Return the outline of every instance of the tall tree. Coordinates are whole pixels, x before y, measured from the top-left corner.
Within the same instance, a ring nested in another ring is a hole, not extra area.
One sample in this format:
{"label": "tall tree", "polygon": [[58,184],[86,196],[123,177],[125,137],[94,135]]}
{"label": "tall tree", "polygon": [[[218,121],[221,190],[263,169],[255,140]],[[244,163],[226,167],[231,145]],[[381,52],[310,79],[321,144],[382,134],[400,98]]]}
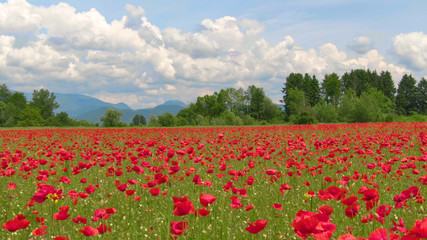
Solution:
{"label": "tall tree", "polygon": [[6,102],[4,103],[8,102],[9,99],[12,94],[12,93],[8,87],[7,88],[6,84],[1,84],[0,87],[0,101],[2,102]]}
{"label": "tall tree", "polygon": [[132,122],[134,125],[135,126],[146,125],[146,119],[143,115],[137,114],[136,114],[132,120]]}
{"label": "tall tree", "polygon": [[422,78],[420,82],[418,83],[417,88],[418,86],[417,93],[417,99],[418,103],[417,104],[418,108],[418,112],[422,114],[427,115],[427,80],[426,78]]}
{"label": "tall tree", "polygon": [[417,110],[417,92],[416,81],[413,77],[412,75],[405,74],[402,78],[398,86],[396,100],[396,109],[399,114],[408,115],[412,112]]}
{"label": "tall tree", "polygon": [[289,116],[300,113],[301,111],[305,110],[306,106],[305,98],[304,93],[302,90],[296,88],[292,88],[287,91],[288,93],[286,105],[286,109],[285,110],[288,115]]}
{"label": "tall tree", "polygon": [[262,88],[257,88],[256,86],[252,85],[248,87],[247,93],[249,97],[250,107],[249,106],[250,111],[250,115],[259,121],[262,117],[262,113],[264,105],[264,98],[266,97],[264,92]]}
{"label": "tall tree", "polygon": [[386,97],[387,97],[394,102],[395,100],[396,88],[390,72],[386,71],[382,71],[379,77],[381,83],[379,87],[377,89],[383,92]]}
{"label": "tall tree", "polygon": [[53,92],[51,93],[46,89],[41,89],[39,90],[34,90],[32,95],[32,99],[30,103],[32,107],[40,109],[42,117],[45,119],[47,119],[54,116],[54,110],[58,108],[59,104],[55,101],[56,98]]}
{"label": "tall tree", "polygon": [[158,123],[163,127],[169,127],[174,126],[176,121],[175,117],[172,113],[168,112],[165,112],[158,116]]}
{"label": "tall tree", "polygon": [[341,81],[340,81],[338,76],[335,72],[331,74],[326,74],[324,79],[322,83],[322,92],[324,96],[325,100],[327,104],[333,104],[334,107],[338,106],[338,104],[341,94]]}
{"label": "tall tree", "polygon": [[311,106],[313,106],[317,104],[319,102],[320,98],[320,90],[319,83],[315,75],[314,74],[312,78],[309,74],[306,73],[303,80],[303,88],[304,94],[306,98],[306,102]]}
{"label": "tall tree", "polygon": [[102,115],[100,119],[103,123],[103,126],[106,127],[117,127],[122,125],[122,123],[120,117],[124,114],[118,110],[114,109],[108,108],[103,116]]}
{"label": "tall tree", "polygon": [[283,100],[281,102],[284,104],[286,113],[289,117],[292,113],[292,110],[288,110],[290,102],[289,98],[290,94],[289,95],[290,91],[299,90],[303,92],[303,84],[304,78],[302,74],[300,73],[292,73],[286,78],[286,82],[283,84],[285,85],[282,89],[283,96]]}

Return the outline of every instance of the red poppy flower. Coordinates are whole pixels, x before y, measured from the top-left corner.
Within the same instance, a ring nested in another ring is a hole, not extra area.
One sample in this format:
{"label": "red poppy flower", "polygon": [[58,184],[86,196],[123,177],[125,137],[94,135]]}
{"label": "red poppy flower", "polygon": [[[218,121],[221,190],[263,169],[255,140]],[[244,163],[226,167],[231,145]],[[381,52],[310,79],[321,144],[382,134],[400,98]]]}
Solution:
{"label": "red poppy flower", "polygon": [[174,208],[173,213],[175,216],[181,216],[189,214],[194,214],[195,208],[192,203],[192,202],[188,200],[187,196],[185,196],[181,198],[177,197],[173,197],[174,204]]}
{"label": "red poppy flower", "polygon": [[102,234],[106,232],[111,232],[111,228],[102,223],[99,227],[95,228],[97,229],[99,234]]}
{"label": "red poppy flower", "polygon": [[354,218],[358,213],[360,209],[361,205],[356,202],[353,203],[347,207],[345,211],[345,215],[350,218]]}
{"label": "red poppy flower", "polygon": [[354,194],[353,194],[348,198],[342,199],[341,201],[344,205],[349,206],[351,205],[358,200],[358,197],[354,196]]}
{"label": "red poppy flower", "polygon": [[117,187],[118,190],[123,192],[124,191],[127,189],[127,184],[122,184]]}
{"label": "red poppy flower", "polygon": [[391,232],[388,232],[387,234],[387,230],[385,228],[381,228],[379,229],[375,229],[369,236],[367,240],[399,240],[400,238],[400,236]]}
{"label": "red poppy flower", "polygon": [[427,217],[423,217],[425,218],[422,220],[416,220],[416,221],[409,232],[404,237],[403,235],[402,240],[418,240],[427,239]]}
{"label": "red poppy flower", "polygon": [[249,176],[247,180],[247,184],[249,185],[253,185],[253,184],[255,180],[256,179],[252,176]]}
{"label": "red poppy flower", "polygon": [[318,208],[319,213],[329,216],[333,213],[333,208],[331,206],[327,205],[323,205]]}
{"label": "red poppy flower", "polygon": [[398,231],[402,233],[407,233],[408,231],[408,229],[404,227],[404,223],[402,218],[400,218],[397,224],[393,219],[392,221],[394,225],[392,228],[389,229],[392,231]]}
{"label": "red poppy flower", "polygon": [[160,188],[154,187],[156,188],[151,188],[149,191],[152,196],[156,196],[159,195],[160,191]]}
{"label": "red poppy flower", "polygon": [[61,179],[57,181],[62,182],[69,184],[71,181],[68,177],[64,176],[63,176],[60,178]]}
{"label": "red poppy flower", "polygon": [[53,217],[54,217],[55,220],[65,220],[69,218],[70,216],[70,214],[68,214],[69,207],[67,206],[63,206],[59,207],[59,213],[54,213]]}
{"label": "red poppy flower", "polygon": [[131,196],[137,191],[135,190],[127,190],[126,193],[125,197]]}
{"label": "red poppy flower", "polygon": [[210,211],[204,208],[200,209],[199,208],[196,212],[196,215],[199,216],[206,216],[210,214]]}
{"label": "red poppy flower", "polygon": [[273,203],[273,208],[280,210],[283,210],[282,206],[283,205],[279,203],[275,203],[274,205]]}
{"label": "red poppy flower", "polygon": [[254,205],[253,207],[253,204],[251,204],[247,206],[245,210],[245,211],[249,211],[253,209]]}
{"label": "red poppy flower", "polygon": [[69,240],[69,238],[64,236],[58,236],[53,239],[54,240]]}
{"label": "red poppy flower", "polygon": [[85,190],[87,194],[91,194],[95,192],[96,189],[90,184],[90,186],[86,187]]}
{"label": "red poppy flower", "polygon": [[57,200],[61,198],[62,190],[62,189],[57,190],[52,186],[51,186],[47,184],[39,183],[37,184],[39,191],[37,192],[33,195],[32,200],[38,203],[42,203],[48,199],[48,197],[52,198],[53,200]]}
{"label": "red poppy flower", "polygon": [[188,222],[171,222],[171,233],[175,235],[181,235],[184,231],[188,229]]}
{"label": "red poppy flower", "polygon": [[97,229],[90,226],[85,226],[84,229],[81,229],[78,231],[86,236],[93,236],[98,234],[100,232]]}
{"label": "red poppy flower", "polygon": [[366,207],[368,211],[370,210],[378,203],[379,199],[379,191],[373,188],[371,189],[364,190],[362,194],[364,195],[362,199],[361,197],[361,200],[366,201]]}
{"label": "red poppy flower", "polygon": [[314,239],[329,239],[332,237],[332,233],[336,230],[335,224],[331,223],[328,215],[320,213],[316,213],[305,211],[300,211],[295,215],[297,216],[291,224],[295,232],[299,237],[304,239],[312,235]]}
{"label": "red poppy flower", "polygon": [[215,202],[216,198],[215,196],[208,194],[206,194],[200,193],[199,197],[201,205],[204,207],[207,207]]}
{"label": "red poppy flower", "polygon": [[33,236],[41,236],[48,233],[46,232],[48,231],[45,231],[47,227],[48,226],[40,226],[42,227],[33,230],[32,233]]}
{"label": "red poppy flower", "polygon": [[337,240],[356,240],[358,239],[350,234],[345,234],[339,237],[338,238]]}
{"label": "red poppy flower", "polygon": [[236,209],[242,208],[243,206],[240,199],[239,198],[235,196],[231,196],[230,198],[232,201],[233,202],[229,205],[233,208]]}
{"label": "red poppy flower", "polygon": [[258,220],[254,223],[252,223],[248,222],[249,226],[250,227],[245,228],[245,230],[253,234],[257,234],[258,233],[265,228],[268,222],[269,221],[263,220]]}
{"label": "red poppy flower", "polygon": [[72,221],[75,223],[81,223],[85,224],[87,223],[87,219],[82,217],[81,215],[78,215],[77,218],[72,218]]}
{"label": "red poppy flower", "polygon": [[11,232],[14,232],[21,229],[26,229],[32,221],[25,220],[26,217],[20,214],[16,216],[15,216],[14,220],[7,221],[3,226],[3,229],[5,229]]}

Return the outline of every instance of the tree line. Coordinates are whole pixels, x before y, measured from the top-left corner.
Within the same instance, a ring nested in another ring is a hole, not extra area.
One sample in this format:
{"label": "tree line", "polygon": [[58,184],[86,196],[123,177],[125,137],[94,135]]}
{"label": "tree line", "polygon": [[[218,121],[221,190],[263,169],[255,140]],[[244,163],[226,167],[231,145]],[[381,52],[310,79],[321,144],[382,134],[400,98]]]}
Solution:
{"label": "tree line", "polygon": [[325,75],[321,85],[315,75],[311,76],[309,74],[291,73],[287,78],[282,89],[283,97],[282,103],[284,104],[286,116],[286,120],[296,123],[312,123],[321,122],[325,123],[344,122],[367,122],[392,121],[402,119],[400,116],[421,115],[427,115],[427,81],[424,77],[417,83],[413,76],[406,74],[403,76],[396,89],[390,72],[384,71],[379,74],[375,71],[361,69],[357,69],[345,73],[340,77],[335,73]]}
{"label": "tree line", "polygon": [[28,126],[55,126],[59,127],[70,126],[91,126],[95,125],[87,121],[78,121],[69,117],[66,112],[54,113],[54,112],[60,105],[55,101],[56,98],[53,92],[49,92],[47,89],[33,90],[31,101],[28,101],[23,93],[10,90],[4,83],[0,87],[0,127],[13,127],[17,126],[21,127]]}
{"label": "tree line", "polygon": [[[390,72],[384,70],[379,74],[375,71],[359,69],[344,73],[341,77],[337,73],[326,74],[320,83],[315,75],[296,73],[289,74],[281,91],[283,95],[281,102],[284,110],[265,95],[263,88],[252,85],[245,89],[226,88],[214,93],[198,97],[195,102],[190,104],[175,115],[168,112],[156,116],[151,114],[148,120],[142,115],[136,114],[129,126],[169,127],[174,126],[192,126],[253,125],[280,124],[288,122],[295,124],[330,123],[347,122],[351,123],[360,122],[427,121],[427,80],[423,77],[418,83],[412,75],[405,74],[396,88]],[[67,112],[53,113],[60,106],[55,100],[55,95],[46,89],[34,90],[30,102],[26,99],[23,93],[12,91],[3,83],[0,87],[0,126],[4,127],[23,126],[98,126],[98,123],[94,124],[87,121],[78,121],[69,117]],[[103,127],[123,127],[128,126],[119,119],[123,115],[118,109],[107,109],[105,113],[100,119]]]}

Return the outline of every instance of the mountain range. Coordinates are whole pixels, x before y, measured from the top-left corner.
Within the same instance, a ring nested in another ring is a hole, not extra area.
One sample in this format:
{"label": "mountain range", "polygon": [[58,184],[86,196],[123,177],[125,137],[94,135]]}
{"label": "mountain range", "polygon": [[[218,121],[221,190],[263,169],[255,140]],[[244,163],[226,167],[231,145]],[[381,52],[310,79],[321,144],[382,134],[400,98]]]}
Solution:
{"label": "mountain range", "polygon": [[[116,104],[105,102],[96,98],[78,94],[74,94],[54,93],[56,97],[56,102],[61,106],[55,110],[56,113],[65,112],[72,118],[79,120],[86,120],[93,123],[100,123],[100,118],[105,113],[108,108],[116,109],[123,113],[121,121],[128,124],[131,123],[133,118],[136,114],[143,115],[148,122],[150,114],[156,115],[156,116],[166,112],[170,112],[176,115],[179,111],[188,106],[180,100],[170,100],[163,103],[152,108],[137,109],[133,109],[124,103],[118,103]],[[24,93],[29,101],[33,95],[29,93]]]}

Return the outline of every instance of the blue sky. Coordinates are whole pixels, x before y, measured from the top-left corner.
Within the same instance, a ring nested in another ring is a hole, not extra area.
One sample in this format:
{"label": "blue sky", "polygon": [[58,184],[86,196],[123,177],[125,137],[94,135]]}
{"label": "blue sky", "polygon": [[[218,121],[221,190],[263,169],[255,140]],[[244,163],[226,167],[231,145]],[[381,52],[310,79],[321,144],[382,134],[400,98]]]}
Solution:
{"label": "blue sky", "polygon": [[292,72],[314,73],[322,81],[324,74],[334,72],[341,74],[351,69],[366,68],[392,72],[396,85],[404,73],[412,73],[418,80],[427,75],[427,1],[399,1],[335,0],[313,1],[306,0],[274,1],[241,0],[235,1],[104,1],[97,0],[83,1],[69,1],[1,0],[0,5],[0,81],[15,90],[28,92],[36,88],[44,87],[55,92],[83,94],[96,97],[109,102],[124,102],[135,108],[150,107],[169,99],[178,99],[188,103],[195,100],[197,96],[211,93],[225,87],[246,87],[253,84],[263,88],[276,103],[281,97],[280,90],[287,75]]}

